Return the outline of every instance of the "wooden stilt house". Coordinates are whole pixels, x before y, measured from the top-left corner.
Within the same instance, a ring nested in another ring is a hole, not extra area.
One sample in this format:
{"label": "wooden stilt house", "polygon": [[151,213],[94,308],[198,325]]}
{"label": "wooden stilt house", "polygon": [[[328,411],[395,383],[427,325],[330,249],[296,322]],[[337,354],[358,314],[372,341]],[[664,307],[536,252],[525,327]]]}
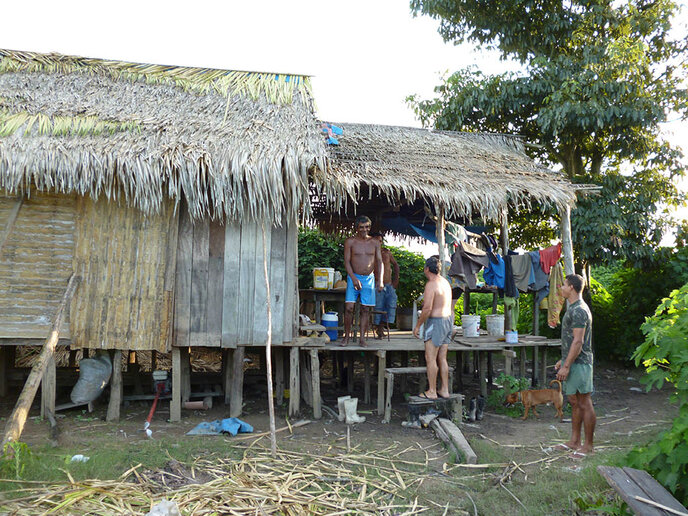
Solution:
{"label": "wooden stilt house", "polygon": [[[308,170],[315,166],[324,167],[325,147],[314,112],[308,77],[301,76],[150,65],[0,50],[0,371],[6,371],[14,346],[41,342],[50,330],[51,318],[72,272],[82,278],[60,332],[61,342],[76,348],[116,350],[114,364],[117,375],[120,351],[173,351],[174,396],[172,419],[179,419],[181,398],[188,397],[188,349],[197,346],[229,349],[266,343],[267,330],[265,319],[266,291],[263,275],[263,244],[265,239],[272,308],[272,340],[277,346],[295,339],[297,303],[297,219],[308,204]],[[0,388],[6,391],[7,377],[0,373]],[[243,355],[234,361],[243,366]]]}

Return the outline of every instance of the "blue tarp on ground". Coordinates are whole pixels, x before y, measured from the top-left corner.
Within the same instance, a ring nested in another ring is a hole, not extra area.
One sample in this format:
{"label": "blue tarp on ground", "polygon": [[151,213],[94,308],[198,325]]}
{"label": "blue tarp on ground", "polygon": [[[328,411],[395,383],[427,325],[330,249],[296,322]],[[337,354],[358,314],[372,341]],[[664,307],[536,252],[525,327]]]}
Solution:
{"label": "blue tarp on ground", "polygon": [[237,418],[227,418],[222,420],[217,420],[210,422],[201,422],[185,435],[216,435],[229,433],[230,435],[234,436],[238,433],[253,433],[253,427],[249,424],[242,421]]}

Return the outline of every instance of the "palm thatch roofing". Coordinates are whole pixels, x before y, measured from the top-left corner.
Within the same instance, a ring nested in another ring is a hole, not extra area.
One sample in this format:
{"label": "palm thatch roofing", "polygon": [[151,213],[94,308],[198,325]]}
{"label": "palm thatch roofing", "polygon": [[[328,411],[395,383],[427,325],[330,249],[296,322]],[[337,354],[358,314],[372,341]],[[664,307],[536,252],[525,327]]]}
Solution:
{"label": "palm thatch roofing", "polygon": [[15,194],[37,189],[124,200],[145,212],[157,212],[165,195],[178,202],[184,196],[194,220],[203,217],[279,221],[283,215],[293,218],[308,204],[308,170],[315,166],[325,169],[326,149],[315,115],[309,79],[305,76],[140,64],[60,55],[0,50],[0,192]]}
{"label": "palm thatch roofing", "polygon": [[469,218],[478,215],[486,219],[496,220],[502,207],[528,205],[534,202],[558,207],[575,203],[576,191],[587,189],[586,185],[573,185],[564,174],[552,171],[536,163],[525,154],[523,142],[517,137],[498,134],[464,133],[404,127],[358,124],[333,124],[343,129],[343,134],[337,137],[340,145],[328,145],[328,169],[315,171],[314,180],[317,196],[332,208],[344,207],[350,202],[376,190],[392,204],[407,203],[422,200],[431,205],[443,207],[448,218]]}

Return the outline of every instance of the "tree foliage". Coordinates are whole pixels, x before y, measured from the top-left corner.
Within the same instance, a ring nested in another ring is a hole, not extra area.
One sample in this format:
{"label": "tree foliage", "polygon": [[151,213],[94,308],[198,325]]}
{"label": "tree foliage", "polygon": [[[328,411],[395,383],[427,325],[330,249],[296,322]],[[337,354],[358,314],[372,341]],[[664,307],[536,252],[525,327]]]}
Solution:
{"label": "tree foliage", "polygon": [[[601,184],[603,195],[583,200],[584,208],[592,211],[592,220],[575,221],[585,210],[573,211],[579,255],[588,261],[628,258],[639,260],[646,258],[646,248],[655,248],[665,230],[675,223],[657,208],[675,206],[684,201],[673,181],[684,173],[680,152],[661,139],[660,124],[670,116],[688,116],[688,96],[685,86],[687,49],[685,36],[672,37],[671,22],[678,8],[671,0],[631,0],[622,3],[609,0],[573,0],[569,2],[545,0],[411,0],[412,11],[440,20],[439,32],[446,41],[468,41],[499,51],[502,57],[515,59],[523,65],[523,72],[486,76],[473,67],[455,72],[436,88],[437,98],[426,100],[408,98],[423,123],[440,129],[518,133],[534,146],[527,147],[530,155],[549,166],[562,169],[572,181]],[[609,250],[598,257],[594,250],[601,248]],[[601,220],[604,228],[596,229]]]}
{"label": "tree foliage", "polygon": [[674,390],[672,400],[679,404],[679,414],[673,421],[671,427],[659,435],[655,441],[635,449],[629,455],[629,461],[632,466],[646,469],[653,475],[685,505],[688,501],[688,283],[661,302],[652,316],[641,326],[646,339],[637,349],[633,355],[637,365],[643,364],[646,369],[646,375],[641,381],[647,385],[648,390],[653,387],[661,388],[664,383],[670,383]]}

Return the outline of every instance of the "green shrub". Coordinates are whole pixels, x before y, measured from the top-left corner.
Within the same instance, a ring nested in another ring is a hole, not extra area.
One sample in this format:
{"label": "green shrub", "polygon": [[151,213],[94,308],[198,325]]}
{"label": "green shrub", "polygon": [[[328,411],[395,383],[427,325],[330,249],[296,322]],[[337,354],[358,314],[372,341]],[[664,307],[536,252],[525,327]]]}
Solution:
{"label": "green shrub", "polygon": [[647,318],[641,328],[646,340],[636,349],[633,355],[636,365],[643,364],[647,373],[640,381],[647,385],[648,390],[653,387],[661,388],[666,381],[675,388],[670,400],[679,405],[679,415],[673,421],[672,426],[647,445],[635,448],[627,457],[631,466],[647,470],[685,505],[688,503],[688,284],[685,284],[660,303],[652,317]]}

